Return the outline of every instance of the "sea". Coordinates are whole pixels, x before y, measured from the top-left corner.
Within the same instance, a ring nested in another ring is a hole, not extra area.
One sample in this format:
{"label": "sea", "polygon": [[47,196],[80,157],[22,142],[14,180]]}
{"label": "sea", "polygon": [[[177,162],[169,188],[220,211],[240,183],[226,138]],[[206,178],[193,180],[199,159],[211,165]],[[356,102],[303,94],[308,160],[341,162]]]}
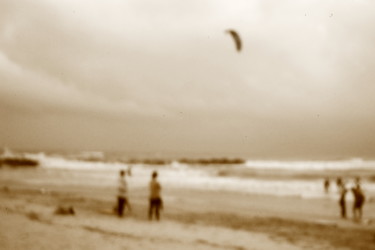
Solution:
{"label": "sea", "polygon": [[[1,157],[21,157],[34,160],[38,162],[37,168],[46,171],[54,171],[83,177],[92,181],[92,185],[110,186],[118,176],[118,171],[123,170],[127,171],[130,185],[135,186],[146,185],[153,171],[158,171],[160,180],[165,187],[233,192],[264,195],[285,196],[294,196],[309,199],[321,198],[326,199],[338,199],[339,191],[336,182],[338,178],[342,179],[348,189],[355,185],[355,180],[359,178],[362,189],[368,198],[375,198],[375,160],[357,158],[330,160],[271,160],[244,158],[191,158],[135,157],[131,158],[125,154],[96,151],[73,152],[40,152],[12,151],[6,148]],[[328,179],[330,184],[328,190],[324,190],[324,179]],[[50,180],[57,186],[59,181],[66,182],[65,178]]]}

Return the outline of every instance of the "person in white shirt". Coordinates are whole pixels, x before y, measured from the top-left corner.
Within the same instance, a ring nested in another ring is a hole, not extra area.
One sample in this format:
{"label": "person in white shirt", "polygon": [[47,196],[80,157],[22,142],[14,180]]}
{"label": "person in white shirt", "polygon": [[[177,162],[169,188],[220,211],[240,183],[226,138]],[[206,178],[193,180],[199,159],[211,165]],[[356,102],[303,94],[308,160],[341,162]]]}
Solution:
{"label": "person in white shirt", "polygon": [[124,213],[124,209],[127,207],[129,210],[130,212],[131,208],[128,198],[128,190],[127,183],[125,177],[125,171],[123,170],[121,170],[118,182],[118,189],[117,202],[118,200],[117,207],[117,213],[119,217],[122,217]]}

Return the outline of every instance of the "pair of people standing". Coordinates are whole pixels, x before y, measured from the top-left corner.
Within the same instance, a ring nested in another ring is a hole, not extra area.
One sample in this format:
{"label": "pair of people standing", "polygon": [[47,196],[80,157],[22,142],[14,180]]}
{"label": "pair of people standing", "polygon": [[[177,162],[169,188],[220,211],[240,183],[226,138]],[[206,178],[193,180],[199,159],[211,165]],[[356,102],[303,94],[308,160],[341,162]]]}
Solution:
{"label": "pair of people standing", "polygon": [[[355,182],[355,186],[351,188],[351,190],[353,194],[354,201],[353,202],[353,219],[357,221],[361,220],[362,216],[362,208],[364,204],[365,200],[365,197],[360,184],[360,179],[356,177]],[[340,196],[339,203],[341,210],[341,216],[342,218],[346,218],[346,195],[348,191],[348,190],[345,185],[341,178],[337,178],[337,185],[339,190]]]}
{"label": "pair of people standing", "polygon": [[[149,184],[149,193],[150,191],[149,200],[149,205],[148,216],[151,221],[154,215],[157,220],[161,219],[160,218],[160,211],[163,207],[161,196],[161,186],[157,179],[158,174],[155,170],[152,174],[151,180]],[[131,212],[131,207],[128,198],[128,192],[127,183],[125,177],[125,171],[122,170],[120,171],[119,182],[117,200],[117,213],[119,217],[123,217],[124,209],[127,207]]]}

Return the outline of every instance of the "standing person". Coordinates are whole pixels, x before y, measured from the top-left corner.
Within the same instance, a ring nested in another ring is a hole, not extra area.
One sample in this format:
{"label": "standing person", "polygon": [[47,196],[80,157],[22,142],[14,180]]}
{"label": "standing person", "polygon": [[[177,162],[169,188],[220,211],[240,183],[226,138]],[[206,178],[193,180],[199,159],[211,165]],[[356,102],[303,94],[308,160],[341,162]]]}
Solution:
{"label": "standing person", "polygon": [[360,177],[356,176],[358,177],[355,177],[354,183],[356,188],[360,189],[361,187],[360,188],[361,184],[361,180]]}
{"label": "standing person", "polygon": [[132,167],[133,166],[129,165],[127,170],[128,176],[132,176]]}
{"label": "standing person", "polygon": [[346,196],[347,190],[344,183],[341,184],[340,192],[340,196],[339,203],[341,210],[341,216],[342,218],[346,218]]}
{"label": "standing person", "polygon": [[325,177],[324,183],[324,187],[325,193],[328,193],[329,191],[330,181],[328,177],[326,179]]}
{"label": "standing person", "polygon": [[355,187],[352,188],[352,192],[354,197],[353,206],[353,219],[356,221],[360,221],[362,217],[362,208],[365,201],[365,197],[361,188],[359,184],[357,183]]}
{"label": "standing person", "polygon": [[152,174],[152,176],[151,180],[149,184],[150,191],[149,204],[149,210],[148,217],[149,215],[149,220],[152,220],[153,215],[155,212],[155,216],[158,221],[160,218],[160,209],[162,209],[162,201],[160,193],[161,191],[161,186],[157,179],[158,174],[155,170]]}
{"label": "standing person", "polygon": [[343,182],[341,177],[337,177],[336,181],[337,189],[340,193],[343,183]]}
{"label": "standing person", "polygon": [[124,212],[125,207],[128,207],[129,211],[132,209],[128,200],[128,190],[127,183],[125,177],[125,171],[123,170],[121,170],[119,176],[118,184],[117,207],[117,213],[119,217],[122,217]]}

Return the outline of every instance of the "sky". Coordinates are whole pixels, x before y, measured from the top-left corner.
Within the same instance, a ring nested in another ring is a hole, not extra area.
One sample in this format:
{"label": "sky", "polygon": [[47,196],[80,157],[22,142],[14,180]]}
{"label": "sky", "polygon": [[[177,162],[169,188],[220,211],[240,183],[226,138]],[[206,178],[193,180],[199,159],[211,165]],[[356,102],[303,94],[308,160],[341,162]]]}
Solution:
{"label": "sky", "polygon": [[[146,152],[156,156],[172,154],[183,156],[243,156],[255,158],[296,158],[375,157],[375,16],[375,1],[369,0],[193,0],[189,1],[175,0],[66,0],[62,1],[42,0],[0,0],[0,146],[15,149],[48,150],[117,151],[132,154]],[[239,53],[226,29],[235,29],[242,39],[243,47]]]}

